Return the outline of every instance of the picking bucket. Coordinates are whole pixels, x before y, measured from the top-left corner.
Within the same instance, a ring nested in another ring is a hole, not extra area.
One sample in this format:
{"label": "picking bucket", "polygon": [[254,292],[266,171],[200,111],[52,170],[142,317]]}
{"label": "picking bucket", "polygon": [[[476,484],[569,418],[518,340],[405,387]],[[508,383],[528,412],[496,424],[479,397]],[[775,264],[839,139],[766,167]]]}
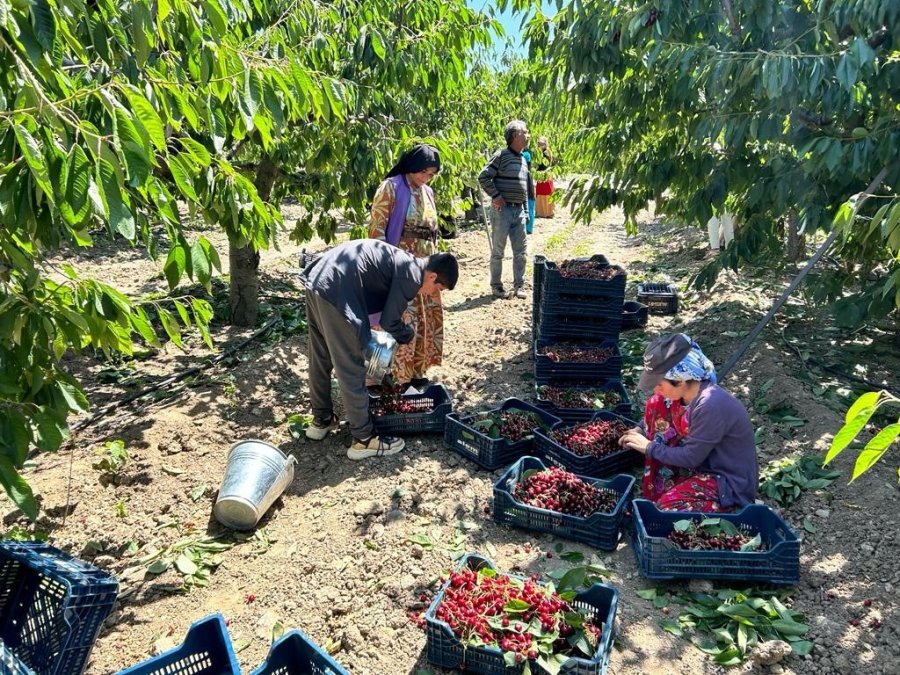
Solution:
{"label": "picking bucket", "polygon": [[367,369],[367,378],[379,383],[389,371],[392,359],[397,346],[396,340],[388,333],[384,331],[372,330],[370,339],[365,354]]}
{"label": "picking bucket", "polygon": [[226,469],[213,511],[215,518],[224,525],[233,529],[244,530],[253,529],[263,515],[293,480],[295,458],[285,454],[275,446],[260,440],[245,440],[235,444],[229,452]]}

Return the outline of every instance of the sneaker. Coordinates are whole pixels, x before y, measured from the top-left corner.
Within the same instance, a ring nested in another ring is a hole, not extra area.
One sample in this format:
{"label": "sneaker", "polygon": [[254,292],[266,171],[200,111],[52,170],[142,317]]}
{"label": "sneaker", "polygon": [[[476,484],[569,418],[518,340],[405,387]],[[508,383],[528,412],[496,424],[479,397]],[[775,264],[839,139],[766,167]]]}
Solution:
{"label": "sneaker", "polygon": [[405,445],[405,441],[401,438],[389,436],[379,436],[375,435],[364,441],[355,438],[353,443],[348,450],[347,457],[353,460],[358,460],[376,457],[393,455],[404,449]]}
{"label": "sneaker", "polygon": [[494,297],[501,298],[505,299],[509,297],[509,293],[501,286],[499,287],[493,287],[492,292]]}
{"label": "sneaker", "polygon": [[338,427],[339,421],[336,415],[332,414],[329,419],[325,420],[319,419],[315,419],[305,431],[306,438],[317,441],[323,440],[327,436],[329,432]]}
{"label": "sneaker", "polygon": [[519,287],[515,289],[514,294],[516,298],[521,299],[525,299],[527,296],[525,290],[521,287]]}

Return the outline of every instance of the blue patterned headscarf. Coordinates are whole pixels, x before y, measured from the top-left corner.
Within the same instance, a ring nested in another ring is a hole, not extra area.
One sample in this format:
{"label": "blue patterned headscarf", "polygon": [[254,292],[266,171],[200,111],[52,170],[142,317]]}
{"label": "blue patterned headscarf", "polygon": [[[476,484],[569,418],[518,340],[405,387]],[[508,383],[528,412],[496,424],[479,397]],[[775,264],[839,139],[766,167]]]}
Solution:
{"label": "blue patterned headscarf", "polygon": [[664,379],[675,381],[695,380],[700,381],[708,380],[714,385],[717,381],[715,367],[702,351],[697,343],[686,335],[684,336],[691,342],[691,348],[687,355],[664,375]]}

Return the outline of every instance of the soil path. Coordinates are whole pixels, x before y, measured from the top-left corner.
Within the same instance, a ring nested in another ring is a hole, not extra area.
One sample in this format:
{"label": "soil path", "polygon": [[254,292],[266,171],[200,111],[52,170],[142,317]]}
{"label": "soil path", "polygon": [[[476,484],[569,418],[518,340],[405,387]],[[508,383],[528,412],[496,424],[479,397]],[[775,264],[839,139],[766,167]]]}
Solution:
{"label": "soil path", "polygon": [[[424,660],[425,635],[407,618],[459,551],[482,552],[504,570],[541,573],[568,566],[553,553],[558,542],[611,571],[610,581],[620,589],[617,644],[608,671],[611,675],[715,673],[723,670],[696,647],[661,630],[662,611],[636,596],[635,590],[655,586],[639,575],[628,542],[609,554],[551,537],[497,527],[488,514],[496,477],[445,448],[439,436],[409,437],[406,451],[395,457],[355,464],[345,457],[349,436],[345,427],[320,444],[291,436],[289,416],[307,412],[306,337],[301,335],[275,338],[240,354],[236,363],[212,370],[192,388],[136,409],[123,410],[76,436],[69,451],[39,457],[27,476],[43,501],[42,529],[50,531],[54,543],[120,576],[123,592],[92,653],[88,675],[107,674],[141,661],[160,649],[180,643],[190,623],[214,611],[225,615],[245,673],[264,661],[273,632],[300,627],[320,644],[336,648],[336,658],[355,675],[399,675],[440,672]],[[793,608],[806,614],[816,648],[811,655],[766,668],[747,666],[747,670],[815,675],[896,673],[900,659],[900,619],[897,614],[898,489],[891,458],[848,488],[850,456],[837,463],[845,475],[828,489],[805,495],[784,515],[804,536],[801,583],[793,593]],[[486,233],[477,227],[449,242],[462,261],[458,289],[445,294],[447,340],[444,365],[430,373],[452,391],[457,411],[489,409],[508,396],[531,396],[531,300],[495,300],[489,296]],[[216,535],[234,541],[210,516],[230,445],[246,438],[263,438],[294,454],[298,460],[294,482],[254,532],[223,552],[206,585],[182,591],[183,577],[174,566],[156,576],[137,561],[176,542]],[[708,255],[693,235],[646,220],[640,237],[626,238],[620,213],[608,212],[589,226],[574,225],[562,209],[553,220],[538,220],[528,249],[555,259],[601,252],[628,269],[632,278],[669,268],[680,281]],[[795,355],[768,330],[726,383],[752,409],[767,379],[778,382],[768,397],[789,401],[806,425],[793,429],[756,414],[755,423],[765,427],[760,449],[763,462],[801,451],[823,451],[841,420],[841,407],[830,406],[811,393]],[[725,275],[712,295],[686,294],[684,310],[675,317],[651,317],[648,336],[676,328],[689,331],[721,365],[740,341],[732,336],[748,329],[784,281]],[[94,406],[122,397],[128,375],[161,376],[194,364],[204,353],[197,349],[186,354],[170,347],[142,361],[114,365],[84,357],[71,365],[89,379]],[[106,250],[74,260],[78,268],[134,293],[160,287],[158,267],[131,249]],[[293,282],[298,246],[263,253],[262,268],[269,281]],[[108,440],[122,439],[130,458],[114,475],[92,468]],[[244,338],[250,332],[223,328],[216,337],[219,345]],[[645,333],[622,334],[639,354]],[[224,257],[227,249],[219,236],[206,231]],[[6,505],[6,526],[22,519]],[[508,283],[511,260],[503,266]]]}

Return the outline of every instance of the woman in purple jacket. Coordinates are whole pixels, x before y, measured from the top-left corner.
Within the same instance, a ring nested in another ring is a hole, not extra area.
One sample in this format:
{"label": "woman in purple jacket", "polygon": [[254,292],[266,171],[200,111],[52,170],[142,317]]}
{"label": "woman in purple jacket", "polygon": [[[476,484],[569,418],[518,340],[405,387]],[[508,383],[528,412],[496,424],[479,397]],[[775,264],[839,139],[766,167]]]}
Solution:
{"label": "woman in purple jacket", "polygon": [[639,387],[670,400],[679,401],[686,406],[687,433],[681,445],[671,446],[662,439],[650,439],[639,429],[632,429],[619,439],[620,446],[643,453],[646,458],[643,494],[661,509],[712,512],[734,510],[755,501],[758,487],[758,462],[754,439],[754,430],[747,410],[734,396],[717,385],[714,366],[695,343],[686,335],[679,333],[664,336],[651,343],[644,354],[644,370],[639,382]]}

